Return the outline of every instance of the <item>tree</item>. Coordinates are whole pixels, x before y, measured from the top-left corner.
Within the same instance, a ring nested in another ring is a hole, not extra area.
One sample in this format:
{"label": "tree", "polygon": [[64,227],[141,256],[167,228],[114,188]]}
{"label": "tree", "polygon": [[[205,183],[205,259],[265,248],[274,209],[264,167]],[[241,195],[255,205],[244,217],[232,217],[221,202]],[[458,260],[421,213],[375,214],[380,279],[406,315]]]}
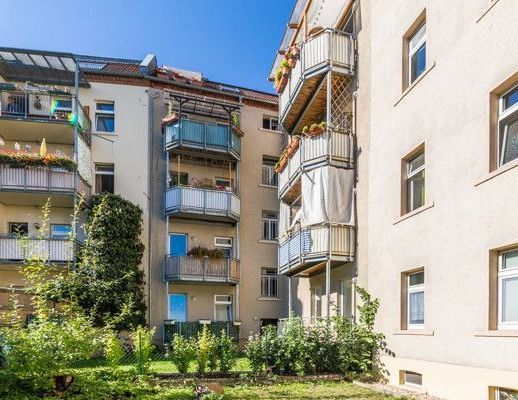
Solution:
{"label": "tree", "polygon": [[93,320],[96,326],[110,326],[117,330],[133,329],[146,323],[145,316],[146,306],[144,300],[144,277],[140,265],[144,250],[144,245],[140,239],[142,228],[142,211],[139,207],[117,195],[105,193],[91,198],[87,205],[85,229],[86,239],[80,251],[76,270],[67,276],[64,288],[66,293],[65,297],[79,305]]}

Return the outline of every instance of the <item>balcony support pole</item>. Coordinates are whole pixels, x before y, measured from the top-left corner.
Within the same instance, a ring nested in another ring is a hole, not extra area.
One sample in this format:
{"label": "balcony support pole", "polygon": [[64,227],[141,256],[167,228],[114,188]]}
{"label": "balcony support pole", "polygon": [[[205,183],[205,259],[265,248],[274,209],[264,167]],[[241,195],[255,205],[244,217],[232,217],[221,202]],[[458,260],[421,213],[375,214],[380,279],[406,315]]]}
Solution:
{"label": "balcony support pole", "polygon": [[330,304],[331,306],[330,297],[330,290],[331,270],[331,262],[329,258],[326,262],[326,283],[325,281],[326,287],[326,296],[327,300],[326,307],[326,317],[330,317]]}
{"label": "balcony support pole", "polygon": [[291,318],[292,316],[293,311],[292,310],[292,278],[290,275],[288,278],[288,317]]}
{"label": "balcony support pole", "polygon": [[236,292],[235,311],[235,319],[233,320],[239,321],[240,319],[240,286],[238,283],[236,286]]}

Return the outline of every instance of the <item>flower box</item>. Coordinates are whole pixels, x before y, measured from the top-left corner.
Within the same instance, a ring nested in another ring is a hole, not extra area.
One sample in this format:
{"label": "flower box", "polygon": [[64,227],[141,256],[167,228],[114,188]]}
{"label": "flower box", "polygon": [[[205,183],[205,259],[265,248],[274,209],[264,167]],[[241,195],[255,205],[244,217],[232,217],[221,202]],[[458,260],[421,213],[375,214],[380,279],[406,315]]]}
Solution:
{"label": "flower box", "polygon": [[52,155],[54,154],[48,154],[44,157],[37,153],[11,152],[0,152],[0,165],[22,168],[41,167],[53,167],[62,168],[71,171],[77,171],[77,163],[67,157]]}

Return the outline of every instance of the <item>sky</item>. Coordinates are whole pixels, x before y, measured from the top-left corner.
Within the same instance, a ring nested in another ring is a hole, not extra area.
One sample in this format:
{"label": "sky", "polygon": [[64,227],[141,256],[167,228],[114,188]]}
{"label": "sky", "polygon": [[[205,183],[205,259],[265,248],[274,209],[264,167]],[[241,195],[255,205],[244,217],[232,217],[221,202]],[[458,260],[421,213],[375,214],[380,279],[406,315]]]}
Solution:
{"label": "sky", "polygon": [[2,20],[0,27],[0,46],[42,50],[64,51],[80,54],[136,59],[142,59],[148,53],[156,54],[159,65],[168,65],[178,68],[201,72],[207,79],[272,92],[273,86],[267,79],[275,53],[279,45],[295,0],[154,0],[150,1],[122,0],[0,0],[0,13]]}

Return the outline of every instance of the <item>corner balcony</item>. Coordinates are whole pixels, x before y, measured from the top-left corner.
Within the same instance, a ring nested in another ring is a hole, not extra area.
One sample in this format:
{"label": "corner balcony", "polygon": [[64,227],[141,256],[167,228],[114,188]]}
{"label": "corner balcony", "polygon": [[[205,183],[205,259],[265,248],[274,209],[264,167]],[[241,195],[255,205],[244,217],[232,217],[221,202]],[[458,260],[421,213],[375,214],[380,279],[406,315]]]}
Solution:
{"label": "corner balcony", "polygon": [[214,221],[231,222],[235,222],[239,221],[240,215],[240,199],[235,193],[223,190],[197,188],[184,186],[176,186],[165,190],[165,214],[181,218],[190,218]]}
{"label": "corner balcony", "polygon": [[216,258],[186,256],[166,256],[165,261],[165,267],[164,280],[172,282],[198,283],[202,282],[215,283],[238,284],[240,279],[240,265],[239,260],[226,257]]}
{"label": "corner balcony", "polygon": [[73,127],[77,126],[78,132],[89,145],[91,141],[91,122],[86,111],[78,100],[78,114],[74,115],[74,102],[76,97],[67,91],[59,90],[46,90],[36,87],[29,87],[19,88],[16,84],[6,83],[0,83],[0,125],[4,139],[16,141],[38,141],[45,137],[48,142],[55,143],[74,144]]}
{"label": "corner balcony", "polygon": [[37,257],[45,260],[51,263],[66,263],[74,261],[76,244],[68,239],[46,238],[19,238],[13,235],[0,233],[0,263],[21,263],[29,257]]}
{"label": "corner balcony", "polygon": [[181,118],[175,122],[165,127],[165,146],[166,150],[175,149],[187,149],[206,152],[224,156],[239,160],[241,155],[241,138],[228,125],[224,125],[197,121]]}
{"label": "corner balcony", "polygon": [[280,199],[284,199],[290,203],[296,199],[300,193],[300,182],[302,174],[306,171],[325,165],[332,165],[337,167],[352,168],[354,156],[354,137],[350,134],[338,132],[328,128],[323,134],[315,137],[303,137],[301,138],[297,149],[288,160],[285,167],[278,175],[278,191]]}
{"label": "corner balcony", "polygon": [[317,272],[325,268],[325,262],[329,259],[332,264],[342,264],[348,262],[352,262],[354,258],[355,238],[355,228],[348,224],[326,224],[312,225],[291,233],[285,238],[279,240],[278,260],[278,268],[279,274],[295,275],[296,274],[308,274]]}
{"label": "corner balcony", "polygon": [[192,321],[186,321],[164,320],[164,343],[168,343],[172,340],[174,335],[177,334],[186,338],[196,338],[203,329],[204,326],[207,326],[210,332],[217,336],[221,335],[222,330],[226,331],[227,336],[231,337],[235,342],[239,342],[240,332],[240,322],[236,321],[212,321],[208,320]]}
{"label": "corner balcony", "polygon": [[290,72],[287,83],[279,98],[279,117],[285,129],[290,133],[310,101],[325,102],[325,90],[319,91],[323,78],[328,71],[351,77],[354,73],[354,39],[350,34],[329,29],[306,39],[300,46],[300,58]]}
{"label": "corner balcony", "polygon": [[[37,204],[43,204],[51,193],[53,197],[53,206],[71,206],[73,203],[73,195],[77,193],[87,197],[91,194],[91,187],[83,181],[77,172],[70,171],[58,168],[48,167],[34,167],[30,168],[22,167],[10,167],[0,165],[0,200],[6,204],[30,205]],[[20,193],[25,193],[25,196],[20,196]]]}

